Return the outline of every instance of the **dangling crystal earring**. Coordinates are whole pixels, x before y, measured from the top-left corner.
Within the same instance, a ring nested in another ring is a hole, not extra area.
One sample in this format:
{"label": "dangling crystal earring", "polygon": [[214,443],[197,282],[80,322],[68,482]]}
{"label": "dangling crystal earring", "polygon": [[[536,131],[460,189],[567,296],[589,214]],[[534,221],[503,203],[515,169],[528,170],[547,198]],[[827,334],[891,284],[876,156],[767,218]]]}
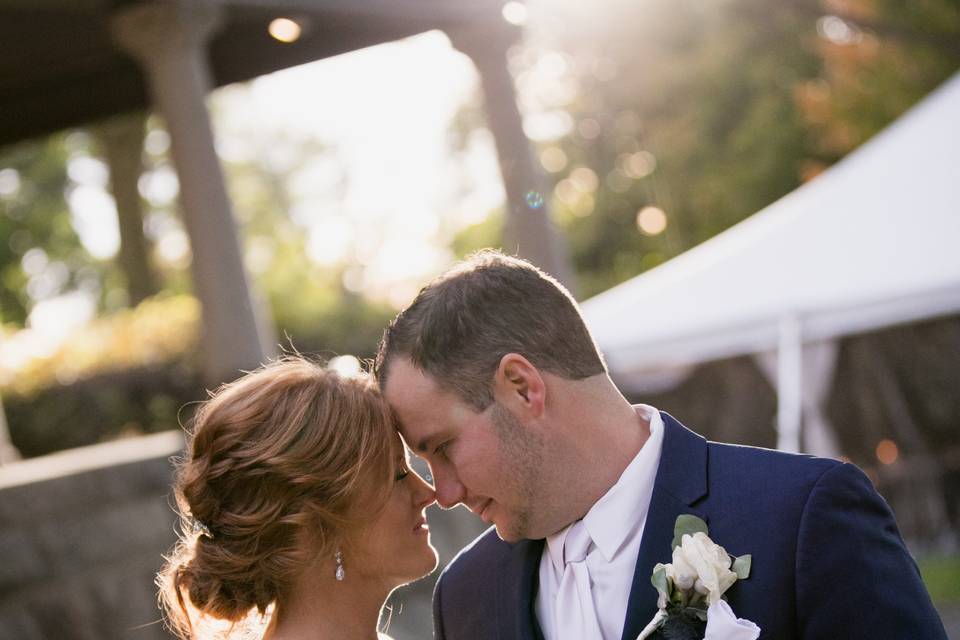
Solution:
{"label": "dangling crystal earring", "polygon": [[342,561],[342,554],[340,550],[336,550],[335,555],[336,566],[335,575],[335,579],[338,581],[343,581],[345,577],[345,572]]}

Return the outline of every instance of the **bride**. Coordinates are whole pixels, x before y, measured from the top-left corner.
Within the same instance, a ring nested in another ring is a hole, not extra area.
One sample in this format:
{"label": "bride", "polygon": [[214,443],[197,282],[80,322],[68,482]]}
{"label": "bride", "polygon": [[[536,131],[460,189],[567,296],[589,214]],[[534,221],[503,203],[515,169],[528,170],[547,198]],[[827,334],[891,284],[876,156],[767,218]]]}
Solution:
{"label": "bride", "polygon": [[429,574],[438,564],[423,512],[435,499],[433,488],[412,471],[388,408],[371,378],[362,376],[347,378],[299,357],[287,357],[223,386],[197,411],[186,458],[178,464],[174,489],[181,523],[182,536],[156,578],[169,626],[183,640],[238,637],[270,640],[377,639],[379,614],[388,595],[397,587]]}

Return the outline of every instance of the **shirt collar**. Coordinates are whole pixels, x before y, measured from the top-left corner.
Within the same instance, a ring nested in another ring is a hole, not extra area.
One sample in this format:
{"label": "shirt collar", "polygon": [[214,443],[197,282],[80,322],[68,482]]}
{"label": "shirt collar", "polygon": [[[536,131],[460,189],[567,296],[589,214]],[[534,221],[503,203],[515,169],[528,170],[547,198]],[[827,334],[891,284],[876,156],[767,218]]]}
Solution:
{"label": "shirt collar", "polygon": [[658,411],[647,405],[635,405],[634,409],[640,417],[648,421],[650,426],[650,437],[621,475],[617,482],[586,514],[584,521],[592,539],[603,555],[607,562],[611,561],[628,537],[645,519],[651,498],[662,446],[663,422]]}
{"label": "shirt collar", "polygon": [[[593,542],[603,555],[606,561],[610,562],[623,545],[631,532],[645,520],[649,506],[662,447],[664,426],[659,411],[647,405],[638,404],[633,407],[639,417],[649,422],[650,436],[638,453],[625,469],[616,483],[588,511],[583,520]],[[570,525],[546,539],[548,552],[552,563],[559,572],[563,572],[563,543],[574,522]]]}

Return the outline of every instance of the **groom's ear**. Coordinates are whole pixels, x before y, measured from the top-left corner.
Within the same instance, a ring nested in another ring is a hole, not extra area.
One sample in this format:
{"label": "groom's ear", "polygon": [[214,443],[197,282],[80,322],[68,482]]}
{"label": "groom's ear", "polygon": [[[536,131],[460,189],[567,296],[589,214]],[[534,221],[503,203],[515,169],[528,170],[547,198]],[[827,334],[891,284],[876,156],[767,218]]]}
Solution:
{"label": "groom's ear", "polygon": [[502,357],[496,372],[494,382],[494,394],[499,402],[504,405],[516,415],[537,418],[542,415],[545,404],[546,387],[543,379],[536,367],[520,354],[510,353]]}

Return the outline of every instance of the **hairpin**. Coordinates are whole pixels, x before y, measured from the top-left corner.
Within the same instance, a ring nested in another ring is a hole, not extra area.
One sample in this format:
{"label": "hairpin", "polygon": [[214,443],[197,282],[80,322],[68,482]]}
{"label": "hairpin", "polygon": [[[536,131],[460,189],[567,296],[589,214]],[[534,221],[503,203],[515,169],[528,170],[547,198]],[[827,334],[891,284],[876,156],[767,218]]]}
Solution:
{"label": "hairpin", "polygon": [[192,518],[191,529],[192,533],[198,536],[202,535],[212,540],[214,536],[209,527],[200,521],[195,518]]}

